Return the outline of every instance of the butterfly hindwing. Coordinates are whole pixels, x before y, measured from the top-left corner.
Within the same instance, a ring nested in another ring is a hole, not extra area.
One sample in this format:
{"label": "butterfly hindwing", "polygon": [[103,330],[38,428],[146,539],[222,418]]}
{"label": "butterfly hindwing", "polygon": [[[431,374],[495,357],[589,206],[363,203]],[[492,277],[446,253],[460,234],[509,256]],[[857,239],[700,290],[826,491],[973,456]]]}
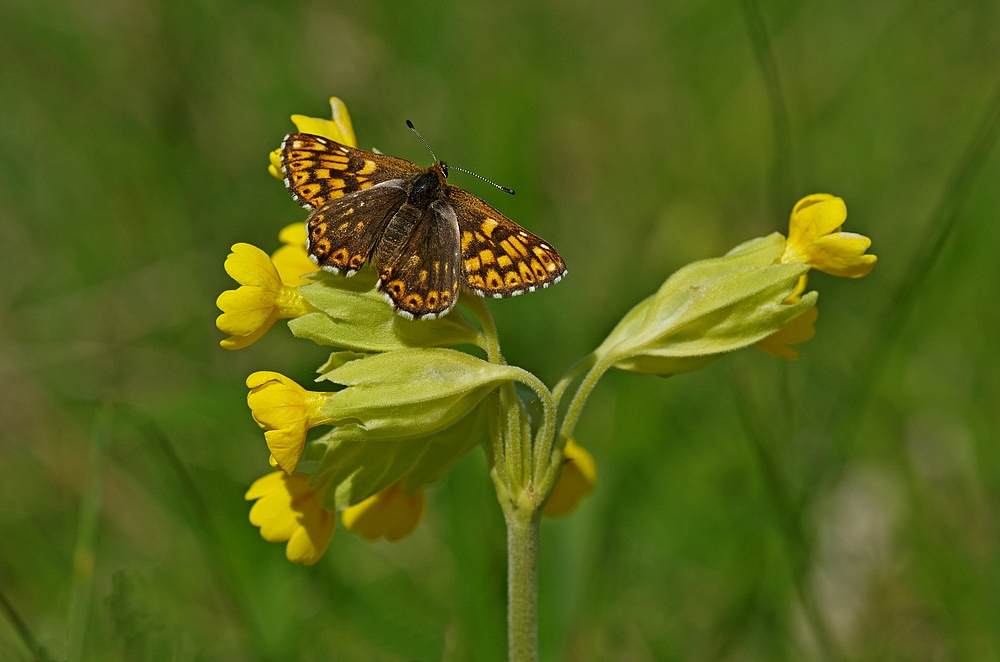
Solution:
{"label": "butterfly hindwing", "polygon": [[409,181],[397,179],[387,181],[328,202],[313,212],[307,220],[307,250],[312,260],[322,269],[347,276],[353,275],[369,257],[393,216],[406,199]]}
{"label": "butterfly hindwing", "polygon": [[446,200],[437,200],[422,208],[408,204],[404,204],[386,228],[375,253],[375,262],[380,275],[379,287],[400,314],[411,319],[431,319],[448,313],[458,299],[460,266],[459,231],[455,212]]}
{"label": "butterfly hindwing", "polygon": [[310,210],[317,209],[331,201],[355,192],[365,190],[384,181],[407,178],[421,171],[419,167],[406,160],[350,147],[323,137],[301,133],[293,133],[286,136],[281,147],[281,163],[285,185],[299,204]]}
{"label": "butterfly hindwing", "polygon": [[483,297],[505,298],[547,287],[559,281],[567,272],[564,262],[556,251],[543,240],[512,221],[479,198],[458,187],[447,185],[447,197],[455,211],[460,232],[460,245],[463,277],[467,286],[476,294]]}

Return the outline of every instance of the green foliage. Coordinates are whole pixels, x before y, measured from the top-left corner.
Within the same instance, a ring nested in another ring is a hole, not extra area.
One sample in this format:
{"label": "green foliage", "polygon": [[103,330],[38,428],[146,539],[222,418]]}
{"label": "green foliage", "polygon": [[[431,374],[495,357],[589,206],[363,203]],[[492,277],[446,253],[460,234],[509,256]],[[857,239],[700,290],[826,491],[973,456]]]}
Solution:
{"label": "green foliage", "polygon": [[177,641],[176,633],[168,631],[162,615],[151,611],[151,605],[156,602],[147,584],[136,571],[118,570],[111,577],[111,591],[104,600],[111,617],[114,634],[122,641],[122,659],[128,662],[167,662],[174,659],[173,644]]}

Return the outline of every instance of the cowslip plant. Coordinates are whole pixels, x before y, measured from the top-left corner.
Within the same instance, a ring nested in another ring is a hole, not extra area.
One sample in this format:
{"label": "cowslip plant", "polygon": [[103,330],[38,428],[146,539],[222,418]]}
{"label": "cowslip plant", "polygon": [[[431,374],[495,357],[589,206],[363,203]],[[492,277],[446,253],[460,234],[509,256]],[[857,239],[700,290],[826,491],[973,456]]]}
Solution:
{"label": "cowslip plant", "polygon": [[[571,366],[551,390],[530,372],[505,362],[492,315],[482,298],[464,290],[454,311],[439,319],[412,321],[397,315],[376,289],[377,277],[370,265],[349,279],[318,271],[307,255],[304,224],[298,223],[280,230],[281,247],[271,256],[249,244],[234,244],[224,268],[241,286],[220,295],[217,327],[230,336],[220,342],[225,349],[241,349],[259,339],[278,319],[287,319],[292,335],[332,349],[329,359],[317,369],[320,390],[309,390],[277,372],[258,371],[247,377],[248,401],[254,420],[262,427],[274,470],[252,483],[245,497],[254,502],[249,518],[268,542],[285,542],[287,559],[310,566],[324,556],[339,518],[344,527],[368,540],[405,538],[418,526],[425,508],[424,491],[441,480],[458,459],[479,446],[485,453],[508,531],[508,623],[510,660],[537,660],[536,563],[539,517],[568,515],[597,484],[595,459],[574,439],[575,426],[594,387],[609,369],[664,376],[696,370],[751,344],[781,359],[797,359],[800,345],[815,334],[817,292],[805,292],[810,268],[853,279],[868,274],[876,262],[867,237],[840,230],[847,216],[843,199],[818,193],[800,200],[793,208],[787,237],[777,232],[742,243],[721,257],[697,261],[678,270],[655,292],[631,309],[597,348]],[[292,115],[297,130],[353,146],[357,143],[345,105],[334,97],[332,121]],[[514,384],[533,390],[541,405],[540,420],[533,420]],[[281,179],[278,153],[271,153],[270,173]],[[567,406],[559,406],[576,384]]]}

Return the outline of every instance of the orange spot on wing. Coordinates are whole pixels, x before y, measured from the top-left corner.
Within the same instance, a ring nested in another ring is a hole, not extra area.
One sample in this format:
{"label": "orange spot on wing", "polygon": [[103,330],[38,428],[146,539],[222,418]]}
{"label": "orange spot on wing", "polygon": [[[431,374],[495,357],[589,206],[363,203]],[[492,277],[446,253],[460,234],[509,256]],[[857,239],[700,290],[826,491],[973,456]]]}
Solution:
{"label": "orange spot on wing", "polygon": [[521,278],[524,282],[528,284],[532,284],[535,282],[535,278],[532,273],[531,269],[527,263],[522,261],[523,262],[519,262],[518,266]]}
{"label": "orange spot on wing", "polygon": [[480,230],[488,237],[492,238],[492,234],[495,229],[499,224],[495,219],[491,218],[485,218],[482,222]]}
{"label": "orange spot on wing", "polygon": [[462,236],[461,241],[461,247],[463,252],[468,250],[469,247],[473,241],[474,237],[471,231],[465,231]]}
{"label": "orange spot on wing", "polygon": [[522,242],[515,236],[512,236],[507,239],[513,247],[520,253],[522,257],[528,257],[528,252],[526,248]]}

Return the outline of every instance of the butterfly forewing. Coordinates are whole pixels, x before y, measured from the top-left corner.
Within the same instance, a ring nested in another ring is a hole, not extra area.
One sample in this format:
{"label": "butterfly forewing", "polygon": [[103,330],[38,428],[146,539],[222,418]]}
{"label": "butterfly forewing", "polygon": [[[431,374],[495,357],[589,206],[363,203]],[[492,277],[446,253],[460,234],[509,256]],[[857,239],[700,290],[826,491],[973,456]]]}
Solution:
{"label": "butterfly forewing", "polygon": [[380,274],[379,290],[383,292],[399,313],[411,319],[432,318],[448,313],[458,299],[460,262],[458,225],[454,211],[445,200],[437,200],[422,209],[413,205],[404,205],[388,225],[375,253],[375,262]]}
{"label": "butterfly forewing", "polygon": [[323,137],[300,133],[293,133],[286,136],[282,144],[281,161],[285,185],[299,204],[308,209],[317,209],[331,201],[355,192],[365,190],[381,182],[394,179],[404,179],[422,171],[419,167],[406,160],[350,147]]}
{"label": "butterfly forewing", "polygon": [[546,287],[559,281],[566,273],[565,264],[557,252],[543,240],[512,221],[479,198],[458,187],[448,185],[447,196],[455,211],[460,232],[460,243],[462,259],[462,273],[467,286],[477,295],[485,297],[504,298]]}
{"label": "butterfly forewing", "polygon": [[328,202],[313,212],[307,220],[307,250],[312,260],[325,270],[350,276],[362,267],[371,254],[393,216],[405,201],[409,184],[407,180],[396,179],[387,181]]}

